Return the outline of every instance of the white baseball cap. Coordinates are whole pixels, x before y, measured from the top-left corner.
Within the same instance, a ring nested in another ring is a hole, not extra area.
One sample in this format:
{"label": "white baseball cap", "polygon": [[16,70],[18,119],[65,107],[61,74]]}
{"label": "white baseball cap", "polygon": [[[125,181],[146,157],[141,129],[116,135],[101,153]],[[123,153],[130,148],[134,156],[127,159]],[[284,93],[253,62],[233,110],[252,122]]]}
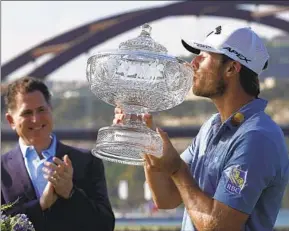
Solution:
{"label": "white baseball cap", "polygon": [[264,43],[260,37],[249,27],[237,27],[233,25],[216,26],[215,30],[209,33],[206,38],[203,42],[192,41],[188,42],[182,41],[183,46],[189,51],[193,53],[198,54],[202,51],[212,52],[214,53],[223,54],[229,57],[234,60],[239,62],[259,75],[266,67],[268,63],[269,55],[266,48]]}

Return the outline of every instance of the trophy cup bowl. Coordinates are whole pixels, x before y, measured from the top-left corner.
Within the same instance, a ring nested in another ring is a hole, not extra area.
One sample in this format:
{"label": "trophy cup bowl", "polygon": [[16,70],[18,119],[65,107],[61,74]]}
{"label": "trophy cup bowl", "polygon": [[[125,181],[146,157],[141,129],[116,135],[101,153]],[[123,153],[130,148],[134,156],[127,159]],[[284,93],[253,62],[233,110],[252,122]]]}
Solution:
{"label": "trophy cup bowl", "polygon": [[175,107],[183,102],[192,85],[193,72],[191,66],[184,61],[175,57],[167,55],[167,49],[163,46],[155,42],[150,36],[151,28],[148,24],[144,24],[140,35],[136,38],[121,43],[118,50],[106,52],[100,52],[88,59],[86,73],[87,79],[90,85],[90,90],[101,100],[111,105],[121,108],[124,114],[123,123],[100,128],[98,134],[95,148],[92,150],[92,154],[98,158],[113,162],[132,165],[144,165],[143,154],[150,154],[159,157],[162,155],[162,140],[158,133],[147,127],[142,117],[144,113],[160,111],[166,110]]}

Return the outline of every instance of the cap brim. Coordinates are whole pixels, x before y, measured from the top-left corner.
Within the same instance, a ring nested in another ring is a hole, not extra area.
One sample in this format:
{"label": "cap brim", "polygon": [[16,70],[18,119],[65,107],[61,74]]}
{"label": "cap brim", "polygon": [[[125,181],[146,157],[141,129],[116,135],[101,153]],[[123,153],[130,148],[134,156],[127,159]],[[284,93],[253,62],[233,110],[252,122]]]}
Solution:
{"label": "cap brim", "polygon": [[204,43],[200,43],[195,41],[189,42],[191,43],[186,42],[182,39],[181,41],[183,46],[185,47],[185,49],[192,53],[197,54],[198,54],[202,51],[217,53],[221,54],[224,53],[216,49],[211,46]]}
{"label": "cap brim", "polygon": [[182,39],[181,41],[183,46],[184,46],[184,48],[190,52],[195,54],[199,54],[200,53],[200,49],[197,49],[193,47],[186,42]]}

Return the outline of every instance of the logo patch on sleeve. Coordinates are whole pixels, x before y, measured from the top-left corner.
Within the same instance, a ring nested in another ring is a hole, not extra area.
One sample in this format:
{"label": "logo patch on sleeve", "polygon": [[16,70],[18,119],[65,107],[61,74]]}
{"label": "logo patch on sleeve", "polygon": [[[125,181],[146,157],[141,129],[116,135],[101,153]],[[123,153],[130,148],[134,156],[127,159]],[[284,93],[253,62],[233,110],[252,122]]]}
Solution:
{"label": "logo patch on sleeve", "polygon": [[230,173],[229,171],[228,180],[226,186],[226,190],[231,193],[234,194],[240,194],[245,184],[247,173],[247,171],[243,171],[236,167],[232,167]]}

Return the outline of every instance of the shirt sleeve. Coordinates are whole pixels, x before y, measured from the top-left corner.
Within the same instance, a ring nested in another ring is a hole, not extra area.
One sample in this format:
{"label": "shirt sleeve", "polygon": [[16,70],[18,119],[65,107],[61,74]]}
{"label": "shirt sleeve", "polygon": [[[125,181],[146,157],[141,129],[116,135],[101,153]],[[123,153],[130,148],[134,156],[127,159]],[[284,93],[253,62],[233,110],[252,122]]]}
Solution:
{"label": "shirt sleeve", "polygon": [[209,120],[202,125],[197,135],[193,139],[191,145],[180,155],[182,159],[186,164],[191,165],[192,162],[195,156],[198,151],[202,138],[206,136],[209,129],[212,123],[217,116],[217,114],[214,114]]}
{"label": "shirt sleeve", "polygon": [[270,183],[276,175],[274,160],[276,161],[277,148],[275,143],[268,137],[263,134],[259,131],[253,131],[244,135],[235,146],[230,158],[223,169],[214,197],[217,200],[233,208],[248,214],[250,215],[262,192]]}
{"label": "shirt sleeve", "polygon": [[194,155],[194,149],[197,137],[196,137],[192,140],[192,144],[189,146],[187,148],[184,152],[180,155],[182,160],[188,165],[191,165]]}

